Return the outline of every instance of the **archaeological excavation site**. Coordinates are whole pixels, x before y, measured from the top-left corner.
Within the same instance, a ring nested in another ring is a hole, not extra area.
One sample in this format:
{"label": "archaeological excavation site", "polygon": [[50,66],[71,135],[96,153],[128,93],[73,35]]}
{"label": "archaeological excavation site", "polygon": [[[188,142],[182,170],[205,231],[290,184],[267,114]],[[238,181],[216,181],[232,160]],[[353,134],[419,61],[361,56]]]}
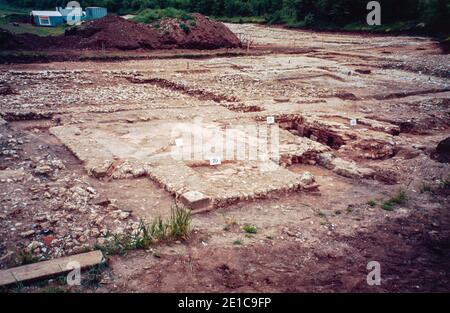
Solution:
{"label": "archaeological excavation site", "polygon": [[[319,292],[450,292],[450,203],[450,58],[445,47],[432,37],[388,34],[315,31],[246,23],[221,23],[200,14],[193,14],[187,31],[176,19],[166,19],[151,27],[113,15],[87,22],[58,36],[43,37],[0,30],[1,46],[0,63],[0,289],[6,292]],[[65,280],[70,260],[81,266],[81,283],[69,284]],[[370,283],[371,264],[379,264],[381,278]]]}

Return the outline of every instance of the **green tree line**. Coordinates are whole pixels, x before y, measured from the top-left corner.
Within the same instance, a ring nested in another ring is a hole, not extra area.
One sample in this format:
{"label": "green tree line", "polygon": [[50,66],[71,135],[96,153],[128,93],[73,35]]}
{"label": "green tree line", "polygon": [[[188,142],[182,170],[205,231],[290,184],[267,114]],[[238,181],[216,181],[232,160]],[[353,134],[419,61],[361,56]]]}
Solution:
{"label": "green tree line", "polygon": [[[367,12],[366,6],[369,0],[79,0],[82,6],[100,6],[107,7],[110,12],[122,14],[137,13],[145,9],[156,9],[173,8],[190,12],[197,12],[207,15],[218,17],[264,17],[264,22],[286,24],[292,26],[317,26],[321,25],[340,26],[356,23],[365,24]],[[436,31],[448,32],[450,28],[450,0],[379,0],[382,11],[382,24],[391,24],[405,22],[411,22]],[[46,9],[64,5],[70,0],[6,0],[11,4],[22,7]]]}

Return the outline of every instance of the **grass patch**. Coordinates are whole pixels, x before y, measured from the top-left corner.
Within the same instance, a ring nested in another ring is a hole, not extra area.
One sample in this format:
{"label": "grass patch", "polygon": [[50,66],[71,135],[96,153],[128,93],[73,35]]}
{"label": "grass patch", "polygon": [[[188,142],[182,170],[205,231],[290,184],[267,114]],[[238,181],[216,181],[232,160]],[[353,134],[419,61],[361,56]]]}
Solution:
{"label": "grass patch", "polygon": [[326,213],[318,209],[314,209],[314,210],[319,218],[323,219],[321,220],[320,220],[319,224],[323,226],[326,225],[330,225],[331,223]]}
{"label": "grass patch", "polygon": [[440,178],[435,184],[431,185],[426,183],[422,183],[420,190],[421,193],[430,193],[434,195],[442,193],[447,193],[450,189],[450,176],[447,178]]}
{"label": "grass patch", "polygon": [[255,234],[257,233],[257,229],[256,226],[250,225],[246,225],[242,227],[242,229],[245,233],[250,234]]}
{"label": "grass patch", "polygon": [[214,19],[215,19],[222,22],[231,23],[243,24],[244,23],[265,24],[267,22],[266,18],[263,16],[248,16],[240,17],[242,16],[237,16],[235,17],[214,17]]}
{"label": "grass patch", "polygon": [[406,203],[408,199],[406,192],[404,190],[400,189],[390,198],[381,202],[380,207],[384,210],[389,211],[393,211],[396,205],[400,205]]}
{"label": "grass patch", "polygon": [[33,256],[32,252],[31,252],[23,250],[21,251],[20,251],[17,257],[17,261],[19,265],[23,265],[30,264],[37,262],[38,260],[37,258]]}
{"label": "grass patch", "polygon": [[[366,23],[356,22],[344,24],[337,23],[317,16],[312,12],[308,13],[303,19],[298,19],[292,14],[292,10],[284,8],[272,13],[267,13],[261,16],[236,16],[232,17],[220,16],[214,16],[214,19],[223,22],[234,23],[239,24],[246,23],[283,25],[289,28],[305,28],[318,30],[331,31],[335,30],[353,32],[383,33],[392,34],[404,33],[419,34],[435,33],[428,23],[423,23],[419,20],[409,20],[392,23],[384,23],[378,26],[371,26]],[[448,31],[442,31],[447,35],[444,38],[448,37]]]}
{"label": "grass patch", "polygon": [[35,257],[31,251],[27,251],[26,249],[19,250],[15,257],[12,261],[12,267],[20,266],[35,263],[39,261],[40,260],[36,257]]}
{"label": "grass patch", "polygon": [[382,201],[381,204],[381,208],[384,210],[389,211],[393,211],[394,209],[394,204],[388,201]]}
{"label": "grass patch", "polygon": [[192,16],[185,11],[172,8],[167,8],[163,9],[145,9],[138,13],[133,19],[135,21],[141,23],[150,24],[160,20],[164,18],[173,18],[185,21],[192,20],[196,20]]}
{"label": "grass patch", "polygon": [[188,26],[184,23],[180,23],[179,26],[186,34],[190,32],[190,30],[189,26]]}
{"label": "grass patch", "polygon": [[188,237],[190,230],[190,224],[192,219],[191,215],[191,211],[176,206],[175,208],[172,208],[172,212],[171,216],[169,220],[168,230],[169,238],[176,239],[185,239]]}
{"label": "grass patch", "polygon": [[56,36],[64,34],[65,30],[69,26],[65,24],[54,27],[39,27],[23,21],[25,18],[25,21],[28,17],[27,15],[13,14],[1,16],[0,13],[0,28],[8,31],[14,34],[21,34],[26,33],[33,34],[44,37],[47,36]]}
{"label": "grass patch", "polygon": [[242,245],[242,240],[241,239],[237,239],[233,241],[233,245]]}
{"label": "grass patch", "polygon": [[375,200],[370,200],[367,202],[367,206],[368,205],[371,207],[375,207],[377,203]]}
{"label": "grass patch", "polygon": [[343,30],[350,31],[358,31],[377,32],[392,33],[405,32],[409,32],[417,29],[418,21],[402,21],[404,22],[391,23],[379,25],[375,25],[371,26],[366,24],[356,23],[349,24],[343,27]]}
{"label": "grass patch", "polygon": [[101,279],[102,279],[102,274],[104,271],[108,266],[106,262],[105,262],[92,267],[87,271],[82,273],[82,280],[81,282],[82,286],[89,288],[94,288],[94,289],[99,287]]}
{"label": "grass patch", "polygon": [[25,287],[23,283],[22,282],[18,282],[14,285],[10,286],[4,286],[0,287],[0,293],[5,293],[3,294],[10,293],[22,293],[25,291]]}
{"label": "grass patch", "polygon": [[140,221],[139,227],[134,231],[122,234],[116,234],[108,233],[105,237],[106,243],[102,245],[97,245],[96,248],[101,250],[105,255],[122,254],[126,253],[126,251],[136,249],[146,249],[151,245],[158,241],[169,240],[185,239],[190,235],[191,211],[177,206],[175,205],[172,209],[170,219],[164,220],[159,217],[149,224]]}
{"label": "grass patch", "polygon": [[42,288],[38,291],[41,293],[47,293],[54,294],[63,293],[67,293],[69,292],[67,288],[62,287],[58,286],[50,286]]}
{"label": "grass patch", "polygon": [[396,194],[389,199],[389,203],[390,202],[394,204],[402,204],[406,203],[407,199],[407,197],[406,192],[400,189]]}

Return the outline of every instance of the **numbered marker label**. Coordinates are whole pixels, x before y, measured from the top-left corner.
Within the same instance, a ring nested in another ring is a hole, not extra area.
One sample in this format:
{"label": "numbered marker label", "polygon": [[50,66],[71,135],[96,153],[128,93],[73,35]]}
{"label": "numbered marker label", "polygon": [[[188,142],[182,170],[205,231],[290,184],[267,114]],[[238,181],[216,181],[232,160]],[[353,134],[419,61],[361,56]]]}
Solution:
{"label": "numbered marker label", "polygon": [[175,140],[176,147],[177,146],[183,146],[183,139],[181,138],[179,138]]}
{"label": "numbered marker label", "polygon": [[213,158],[210,158],[210,164],[211,166],[220,165],[221,163],[221,159],[217,157]]}
{"label": "numbered marker label", "polygon": [[271,116],[267,117],[267,124],[275,124],[275,117]]}
{"label": "numbered marker label", "polygon": [[350,122],[350,126],[354,127],[355,126],[357,125],[357,120],[355,119],[351,119]]}

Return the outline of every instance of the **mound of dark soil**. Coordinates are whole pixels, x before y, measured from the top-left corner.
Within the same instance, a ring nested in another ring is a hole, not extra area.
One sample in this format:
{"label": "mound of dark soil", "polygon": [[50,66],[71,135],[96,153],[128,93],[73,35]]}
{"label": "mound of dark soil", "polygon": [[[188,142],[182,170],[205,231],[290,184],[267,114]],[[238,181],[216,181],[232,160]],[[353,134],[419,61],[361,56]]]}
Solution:
{"label": "mound of dark soil", "polygon": [[442,163],[449,163],[450,161],[450,137],[447,137],[447,138],[443,140],[437,145],[436,149],[433,154],[433,158]]}
{"label": "mound of dark soil", "polygon": [[447,39],[441,42],[440,41],[440,46],[443,53],[446,54],[450,54],[450,40],[448,37]]}
{"label": "mound of dark soil", "polygon": [[207,17],[197,13],[191,14],[193,20],[183,21],[172,19],[164,19],[159,22],[162,39],[163,44],[180,48],[197,49],[235,48],[240,46],[240,41],[223,23],[212,20]]}
{"label": "mound of dark soil", "polygon": [[14,35],[10,32],[2,29],[0,29],[0,49],[17,49],[19,45],[19,43],[16,39]]}
{"label": "mound of dark soil", "polygon": [[43,37],[29,34],[14,35],[6,31],[0,31],[0,47],[4,49],[44,50],[85,49],[100,50],[98,49],[119,50],[184,48],[193,49],[210,49],[240,47],[240,40],[223,24],[212,20],[200,14],[192,14],[193,20],[183,21],[175,19],[165,19],[161,21],[159,27],[142,24],[116,16],[110,15],[101,19],[87,22],[67,30],[64,35]]}
{"label": "mound of dark soil", "polygon": [[153,29],[145,25],[139,24],[133,21],[124,19],[117,16],[110,15],[101,19],[88,22],[67,31],[65,35],[66,42],[63,46],[73,48],[102,49],[136,50],[134,49],[156,49],[161,48],[159,34]]}
{"label": "mound of dark soil", "polygon": [[34,34],[30,34],[26,33],[15,35],[8,31],[0,29],[0,49],[9,50],[31,50],[29,51],[49,49],[53,47],[57,47],[62,40],[62,38],[58,37],[52,37],[50,36],[46,37],[42,37]]}

